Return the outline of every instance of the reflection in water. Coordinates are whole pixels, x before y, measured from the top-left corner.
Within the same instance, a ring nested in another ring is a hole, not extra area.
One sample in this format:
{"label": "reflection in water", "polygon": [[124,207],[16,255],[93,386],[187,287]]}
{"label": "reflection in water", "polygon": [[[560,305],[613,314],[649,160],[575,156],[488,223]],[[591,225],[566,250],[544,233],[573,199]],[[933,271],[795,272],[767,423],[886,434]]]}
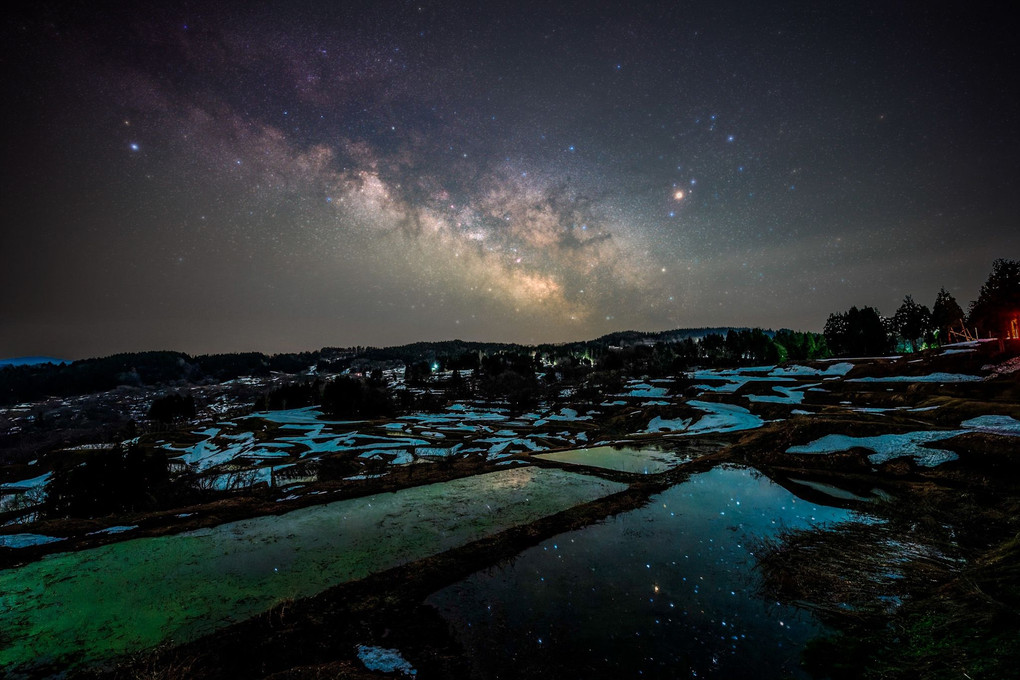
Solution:
{"label": "reflection in water", "polygon": [[563,463],[583,465],[638,474],[655,474],[667,471],[682,463],[684,459],[674,454],[650,447],[624,447],[601,446],[584,449],[578,449],[541,454],[534,457]]}
{"label": "reflection in water", "polygon": [[78,552],[51,555],[20,568],[0,571],[0,670],[51,663],[69,667],[146,649],[169,639],[179,643],[267,610],[282,600],[314,595],[329,587],[448,550],[625,489],[623,484],[560,470],[529,468],[503,471],[295,510],[278,516],[264,516],[176,535],[127,541]]}
{"label": "reflection in water", "polygon": [[773,536],[779,530],[860,518],[849,511],[807,503],[748,469],[716,468],[652,498],[646,506],[577,531],[562,534],[522,553],[511,562],[477,573],[430,596],[429,600],[447,620],[481,678],[550,677],[662,677],[777,678],[799,675],[798,662],[802,646],[822,629],[806,612],[759,599],[753,552],[757,538]]}

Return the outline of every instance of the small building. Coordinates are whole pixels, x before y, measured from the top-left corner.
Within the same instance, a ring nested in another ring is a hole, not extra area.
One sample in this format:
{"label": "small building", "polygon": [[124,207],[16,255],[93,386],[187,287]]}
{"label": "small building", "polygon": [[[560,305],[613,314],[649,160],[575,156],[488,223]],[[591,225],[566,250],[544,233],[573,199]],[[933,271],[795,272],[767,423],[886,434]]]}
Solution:
{"label": "small building", "polygon": [[995,324],[994,329],[989,328],[989,337],[997,337],[1002,340],[1011,340],[1020,339],[1020,310],[1014,310],[1004,309],[995,314]]}

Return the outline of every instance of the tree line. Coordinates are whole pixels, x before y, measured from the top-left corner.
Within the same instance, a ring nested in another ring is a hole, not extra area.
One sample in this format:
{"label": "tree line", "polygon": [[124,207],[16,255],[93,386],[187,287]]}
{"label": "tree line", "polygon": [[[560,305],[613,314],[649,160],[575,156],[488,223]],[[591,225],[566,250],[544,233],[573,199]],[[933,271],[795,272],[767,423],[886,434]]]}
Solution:
{"label": "tree line", "polygon": [[906,295],[901,305],[891,317],[884,317],[873,307],[852,307],[846,312],[829,314],[823,333],[829,349],[837,356],[862,356],[887,354],[894,351],[916,351],[921,348],[945,344],[952,341],[951,330],[975,332],[981,337],[1010,337],[1012,323],[1020,313],[1020,260],[997,259],[977,299],[969,304],[969,311],[965,313],[953,295],[943,287],[938,291],[931,309],[915,300],[910,294]]}
{"label": "tree line", "polygon": [[348,367],[354,351],[338,349],[325,349],[314,352],[290,353],[270,355],[254,352],[190,356],[182,352],[160,351],[124,353],[98,358],[85,359],[63,364],[39,364],[3,367],[0,371],[0,406],[37,400],[47,397],[68,397],[110,390],[122,385],[151,386],[221,382],[244,376],[267,376],[272,372],[295,373],[314,366],[321,372],[338,372]]}

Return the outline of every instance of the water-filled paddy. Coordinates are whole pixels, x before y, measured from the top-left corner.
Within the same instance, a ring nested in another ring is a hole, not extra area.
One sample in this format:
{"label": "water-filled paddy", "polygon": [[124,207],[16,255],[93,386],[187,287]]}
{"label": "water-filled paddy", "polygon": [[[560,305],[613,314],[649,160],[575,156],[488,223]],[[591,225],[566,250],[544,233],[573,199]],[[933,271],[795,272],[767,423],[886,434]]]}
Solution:
{"label": "water-filled paddy", "polygon": [[537,458],[570,464],[582,465],[638,474],[657,474],[671,469],[685,461],[675,454],[650,447],[625,447],[599,446],[590,448],[554,452],[535,456]]}
{"label": "water-filled paddy", "polygon": [[503,471],[292,511],[283,515],[261,517],[172,536],[131,540],[80,552],[55,554],[17,569],[0,571],[0,670],[53,663],[66,666],[144,649],[168,640],[182,642],[266,610],[286,599],[313,595],[335,585],[438,553],[622,490],[626,485],[556,469],[522,468]]}
{"label": "water-filled paddy", "polygon": [[774,536],[781,527],[795,528],[849,519],[853,513],[808,502],[749,470],[716,468],[653,497],[646,506],[550,539],[516,557],[513,561],[480,572],[431,596],[428,601],[446,618],[481,678],[548,677],[663,677],[776,678],[796,676],[801,648],[821,627],[806,612],[759,599],[753,553],[757,538]]}

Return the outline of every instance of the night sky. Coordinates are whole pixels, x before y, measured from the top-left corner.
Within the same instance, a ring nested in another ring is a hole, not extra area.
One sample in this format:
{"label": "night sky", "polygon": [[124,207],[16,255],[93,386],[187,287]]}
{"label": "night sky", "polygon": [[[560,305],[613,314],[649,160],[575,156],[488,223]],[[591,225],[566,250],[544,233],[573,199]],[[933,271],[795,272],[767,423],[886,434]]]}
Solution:
{"label": "night sky", "polygon": [[820,330],[829,313],[867,304],[891,315],[907,293],[930,306],[943,285],[967,307],[998,257],[1020,258],[1017,25],[988,8],[966,3],[478,2],[334,2],[245,3],[36,3],[1,20],[3,187],[0,202],[0,356],[43,354],[74,358],[145,349],[270,352],[441,339],[537,342],[585,339],[616,330],[728,325]]}

